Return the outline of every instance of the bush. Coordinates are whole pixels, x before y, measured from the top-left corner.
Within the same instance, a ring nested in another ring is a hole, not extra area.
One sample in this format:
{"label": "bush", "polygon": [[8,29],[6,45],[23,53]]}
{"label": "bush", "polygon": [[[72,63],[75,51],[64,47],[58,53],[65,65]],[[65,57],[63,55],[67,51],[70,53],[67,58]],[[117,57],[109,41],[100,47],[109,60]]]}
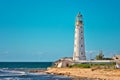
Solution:
{"label": "bush", "polygon": [[102,66],[107,67],[112,66],[110,67],[115,66],[115,63],[99,63],[91,64],[87,63],[85,64],[78,64],[70,65],[69,68],[74,68],[72,67],[81,68],[88,68],[97,67],[101,67]]}
{"label": "bush", "polygon": [[68,67],[70,67],[70,68],[74,67],[83,68],[90,68],[90,64],[75,64]]}

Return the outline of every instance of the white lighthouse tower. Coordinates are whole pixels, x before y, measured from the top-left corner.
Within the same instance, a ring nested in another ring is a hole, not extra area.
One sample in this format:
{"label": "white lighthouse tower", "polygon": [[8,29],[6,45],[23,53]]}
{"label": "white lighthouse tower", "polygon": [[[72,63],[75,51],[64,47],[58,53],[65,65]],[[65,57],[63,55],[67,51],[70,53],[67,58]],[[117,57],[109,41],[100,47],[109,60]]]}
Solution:
{"label": "white lighthouse tower", "polygon": [[82,60],[86,60],[85,51],[84,37],[84,30],[83,23],[82,16],[79,12],[77,16],[76,15],[75,29],[75,34],[74,47],[73,60],[76,61]]}

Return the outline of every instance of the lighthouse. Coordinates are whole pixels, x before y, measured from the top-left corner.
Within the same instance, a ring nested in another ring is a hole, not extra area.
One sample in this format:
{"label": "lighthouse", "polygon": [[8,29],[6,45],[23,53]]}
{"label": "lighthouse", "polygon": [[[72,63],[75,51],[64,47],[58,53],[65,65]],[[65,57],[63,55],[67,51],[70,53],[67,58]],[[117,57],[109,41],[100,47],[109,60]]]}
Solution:
{"label": "lighthouse", "polygon": [[83,18],[81,14],[79,12],[77,16],[76,15],[75,28],[75,34],[74,43],[74,47],[73,60],[76,61],[82,60],[86,60],[85,51],[84,37],[84,30],[83,19],[81,18]]}

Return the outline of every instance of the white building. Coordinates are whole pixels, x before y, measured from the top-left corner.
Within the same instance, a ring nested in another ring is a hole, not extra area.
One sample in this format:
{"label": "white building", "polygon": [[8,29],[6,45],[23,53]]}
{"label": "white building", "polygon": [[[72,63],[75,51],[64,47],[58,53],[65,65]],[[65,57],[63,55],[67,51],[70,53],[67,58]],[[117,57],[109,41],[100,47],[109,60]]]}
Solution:
{"label": "white building", "polygon": [[74,64],[72,58],[66,57],[64,58],[62,58],[58,60],[55,62],[54,61],[54,66],[59,68],[64,67],[68,67],[73,64]]}
{"label": "white building", "polygon": [[83,23],[82,16],[79,12],[77,16],[76,15],[75,29],[75,34],[74,47],[73,60],[76,61],[82,60],[86,60],[85,50],[84,37],[84,28]]}
{"label": "white building", "polygon": [[116,64],[116,68],[120,68],[120,55],[116,55],[112,58],[115,60]]}

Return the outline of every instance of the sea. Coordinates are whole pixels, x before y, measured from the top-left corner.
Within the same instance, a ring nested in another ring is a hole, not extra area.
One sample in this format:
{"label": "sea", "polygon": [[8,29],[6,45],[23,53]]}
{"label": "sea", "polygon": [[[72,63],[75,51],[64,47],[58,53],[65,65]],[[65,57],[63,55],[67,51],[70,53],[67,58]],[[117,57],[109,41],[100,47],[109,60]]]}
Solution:
{"label": "sea", "polygon": [[38,70],[36,69],[41,70],[46,70],[48,66],[49,67],[52,66],[53,63],[51,62],[0,62],[0,80],[72,80],[72,78],[70,77],[61,76],[50,74],[42,73],[44,72],[38,73],[33,73],[29,71],[31,70]]}

